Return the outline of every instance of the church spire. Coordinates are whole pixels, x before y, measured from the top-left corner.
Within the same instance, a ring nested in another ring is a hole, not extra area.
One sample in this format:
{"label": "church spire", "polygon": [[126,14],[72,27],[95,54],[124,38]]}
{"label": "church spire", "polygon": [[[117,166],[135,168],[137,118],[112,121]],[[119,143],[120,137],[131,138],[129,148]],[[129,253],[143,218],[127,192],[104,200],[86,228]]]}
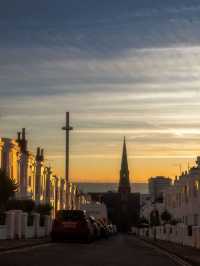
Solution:
{"label": "church spire", "polygon": [[120,177],[120,179],[118,191],[121,193],[130,193],[131,191],[129,177],[128,161],[127,157],[126,140],[124,136],[123,148],[121,164]]}

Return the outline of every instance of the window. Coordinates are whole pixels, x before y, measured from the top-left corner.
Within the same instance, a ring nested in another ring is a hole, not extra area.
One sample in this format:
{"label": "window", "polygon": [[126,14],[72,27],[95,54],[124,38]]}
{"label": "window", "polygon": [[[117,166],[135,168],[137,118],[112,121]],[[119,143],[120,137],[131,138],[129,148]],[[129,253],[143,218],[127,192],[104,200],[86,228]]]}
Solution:
{"label": "window", "polygon": [[197,194],[199,190],[199,181],[195,181],[193,185],[193,193],[194,197],[197,197]]}
{"label": "window", "polygon": [[29,176],[28,181],[29,186],[31,187],[32,183],[32,182],[31,178],[32,180],[31,176]]}
{"label": "window", "polygon": [[184,187],[184,192],[185,202],[188,203],[189,191],[189,187],[190,186],[186,185]]}

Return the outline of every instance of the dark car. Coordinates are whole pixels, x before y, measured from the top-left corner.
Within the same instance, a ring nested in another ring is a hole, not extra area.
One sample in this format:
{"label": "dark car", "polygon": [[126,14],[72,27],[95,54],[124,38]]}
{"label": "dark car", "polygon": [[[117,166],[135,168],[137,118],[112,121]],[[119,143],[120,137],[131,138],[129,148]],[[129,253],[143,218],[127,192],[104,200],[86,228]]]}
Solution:
{"label": "dark car", "polygon": [[55,219],[53,223],[51,235],[52,241],[65,240],[84,240],[88,242],[92,240],[94,237],[94,231],[91,223],[90,220],[85,211],[79,210],[62,210],[58,211]]}
{"label": "dark car", "polygon": [[91,216],[89,218],[93,227],[94,231],[94,235],[95,239],[99,239],[101,236],[101,230],[99,225],[98,224],[97,219],[96,221],[95,217]]}
{"label": "dark car", "polygon": [[109,231],[105,223],[101,220],[97,220],[97,223],[100,229],[101,235],[101,237],[108,238],[109,234]]}

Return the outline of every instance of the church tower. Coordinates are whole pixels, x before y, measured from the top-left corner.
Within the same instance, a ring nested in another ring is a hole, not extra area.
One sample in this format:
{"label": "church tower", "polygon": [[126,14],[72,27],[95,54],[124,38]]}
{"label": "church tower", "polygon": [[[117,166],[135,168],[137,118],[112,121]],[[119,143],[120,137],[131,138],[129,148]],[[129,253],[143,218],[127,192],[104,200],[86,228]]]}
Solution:
{"label": "church tower", "polygon": [[124,136],[123,148],[121,164],[120,177],[119,185],[118,190],[118,192],[122,195],[127,195],[131,193],[131,189],[130,185],[129,176],[128,161],[127,156],[126,141]]}
{"label": "church tower", "polygon": [[124,137],[121,163],[120,176],[118,187],[118,191],[116,193],[114,192],[101,193],[102,197],[102,201],[106,204],[108,211],[108,216],[112,223],[117,225],[118,231],[123,232],[128,232],[132,226],[138,225],[140,214],[140,193],[131,193],[131,189],[129,177],[128,161],[126,143],[125,137]]}

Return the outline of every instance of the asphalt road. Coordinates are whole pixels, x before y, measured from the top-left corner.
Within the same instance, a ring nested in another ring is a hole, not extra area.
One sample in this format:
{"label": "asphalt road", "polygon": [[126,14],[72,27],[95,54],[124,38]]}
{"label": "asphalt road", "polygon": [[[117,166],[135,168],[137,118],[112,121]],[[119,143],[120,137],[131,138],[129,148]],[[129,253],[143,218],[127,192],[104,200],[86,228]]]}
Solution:
{"label": "asphalt road", "polygon": [[169,257],[153,247],[137,239],[130,235],[119,235],[106,240],[102,240],[94,242],[90,244],[76,243],[52,243],[37,247],[0,254],[0,266],[61,266],[113,266],[168,266],[181,265],[174,261]]}

